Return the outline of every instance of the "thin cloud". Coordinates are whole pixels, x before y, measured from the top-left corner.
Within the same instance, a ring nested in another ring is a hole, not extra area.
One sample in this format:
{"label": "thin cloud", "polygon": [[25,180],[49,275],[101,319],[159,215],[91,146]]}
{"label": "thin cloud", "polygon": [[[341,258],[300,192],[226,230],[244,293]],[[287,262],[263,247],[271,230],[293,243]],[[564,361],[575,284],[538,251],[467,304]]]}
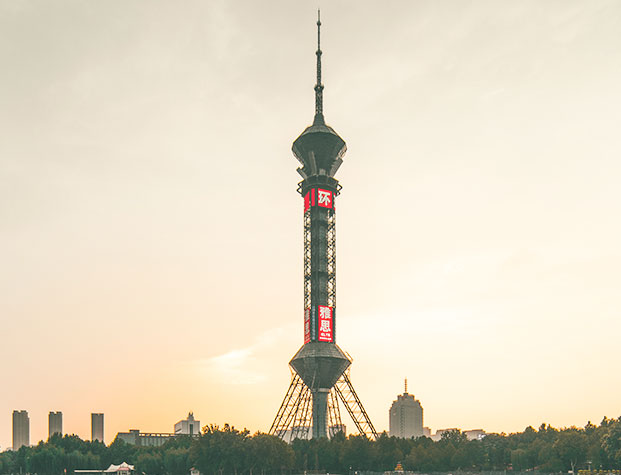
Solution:
{"label": "thin cloud", "polygon": [[244,348],[237,348],[218,355],[196,361],[195,363],[203,371],[212,377],[230,384],[239,385],[247,385],[260,383],[267,380],[267,376],[263,368],[267,367],[264,363],[269,348],[273,347],[283,336],[285,328],[276,328],[258,335],[252,344]]}

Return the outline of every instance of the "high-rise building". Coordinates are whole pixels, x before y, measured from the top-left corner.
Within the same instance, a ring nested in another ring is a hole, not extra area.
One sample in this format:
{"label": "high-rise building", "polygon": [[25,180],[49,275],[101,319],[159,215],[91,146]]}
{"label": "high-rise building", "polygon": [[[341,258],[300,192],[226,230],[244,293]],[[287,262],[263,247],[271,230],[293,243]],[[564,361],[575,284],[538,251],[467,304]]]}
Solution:
{"label": "high-rise building", "polygon": [[200,434],[200,421],[195,420],[192,412],[189,412],[187,420],[182,420],[176,423],[174,427],[174,431],[175,435],[191,435],[191,436]]}
{"label": "high-rise building", "polygon": [[93,441],[98,440],[96,441],[104,442],[104,413],[91,413],[91,440]]}
{"label": "high-rise building", "polygon": [[18,411],[14,409],[13,413],[12,426],[12,440],[13,450],[18,450],[23,446],[29,446],[30,442],[29,419],[28,412],[25,410]]}
{"label": "high-rise building", "polygon": [[59,412],[54,412],[50,411],[49,414],[48,419],[49,437],[56,433],[62,435],[62,412],[58,411]]}
{"label": "high-rise building", "polygon": [[303,179],[298,185],[297,191],[303,199],[304,247],[303,298],[303,345],[288,363],[293,370],[291,383],[270,429],[269,433],[284,439],[291,430],[289,439],[330,437],[329,425],[342,426],[340,405],[345,407],[359,433],[377,439],[378,434],[354,389],[348,372],[353,360],[336,344],[336,225],[335,202],[342,188],[335,175],[342,163],[346,148],[345,142],[325,121],[323,111],[323,87],[321,77],[320,18],[317,22],[317,35],[315,101],[315,113],[313,121],[293,143],[292,152],[301,165],[297,170]]}
{"label": "high-rise building", "polygon": [[389,435],[401,438],[405,438],[420,437],[424,435],[423,422],[423,409],[419,401],[415,399],[414,395],[409,394],[407,390],[407,378],[405,381],[405,390],[403,395],[398,395],[397,401],[394,401],[389,411]]}

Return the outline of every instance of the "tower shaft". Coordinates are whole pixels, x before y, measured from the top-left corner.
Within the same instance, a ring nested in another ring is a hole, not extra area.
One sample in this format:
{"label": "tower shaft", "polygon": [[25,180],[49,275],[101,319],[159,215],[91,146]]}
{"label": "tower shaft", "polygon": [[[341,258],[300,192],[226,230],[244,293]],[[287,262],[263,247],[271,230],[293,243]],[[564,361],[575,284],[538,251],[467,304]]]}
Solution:
{"label": "tower shaft", "polygon": [[301,183],[304,196],[304,310],[305,314],[304,337],[305,344],[312,341],[329,342],[335,342],[336,278],[336,219],[334,202],[337,192],[335,187],[311,185],[304,186],[308,179]]}
{"label": "tower shaft", "polygon": [[[342,158],[346,151],[346,144],[334,130],[325,124],[323,113],[323,86],[321,76],[320,19],[317,23],[318,44],[316,53],[317,59],[317,80],[315,86],[315,114],[313,122],[293,143],[292,151],[302,166],[297,171],[304,178],[297,187],[304,200],[304,309],[304,343],[289,363],[294,372],[290,387],[269,432],[288,439],[306,436],[312,427],[312,438],[327,437],[333,431],[342,429],[338,399],[344,404],[360,432],[376,436],[375,430],[364,430],[373,427],[357,396],[347,399],[344,394],[355,395],[352,385],[345,373],[352,361],[336,344],[336,228],[335,199],[342,188],[334,176],[342,163]],[[341,379],[347,387],[343,390],[336,386]],[[364,420],[364,427],[359,420]]]}

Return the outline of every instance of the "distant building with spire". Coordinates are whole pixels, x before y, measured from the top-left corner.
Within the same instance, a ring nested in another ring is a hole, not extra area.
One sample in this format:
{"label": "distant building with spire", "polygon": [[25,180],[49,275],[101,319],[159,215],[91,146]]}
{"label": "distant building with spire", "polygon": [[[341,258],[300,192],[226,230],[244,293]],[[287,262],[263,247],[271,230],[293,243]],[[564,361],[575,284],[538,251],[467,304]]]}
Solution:
{"label": "distant building with spire", "polygon": [[200,421],[194,419],[193,412],[189,412],[187,419],[177,422],[174,427],[174,431],[175,435],[189,435],[194,436],[200,434]]}
{"label": "distant building with spire", "polygon": [[389,411],[389,435],[394,437],[405,438],[420,437],[424,435],[423,420],[423,408],[419,401],[415,399],[414,395],[408,393],[406,377],[404,392],[402,395],[398,395],[397,400],[393,401],[392,405]]}

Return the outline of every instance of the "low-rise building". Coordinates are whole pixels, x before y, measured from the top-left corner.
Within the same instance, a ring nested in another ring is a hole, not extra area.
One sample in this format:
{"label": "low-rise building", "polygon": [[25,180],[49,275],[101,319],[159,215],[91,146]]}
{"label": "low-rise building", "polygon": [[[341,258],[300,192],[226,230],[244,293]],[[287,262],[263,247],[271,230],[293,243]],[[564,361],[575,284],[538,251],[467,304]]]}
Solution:
{"label": "low-rise building", "polygon": [[458,428],[447,428],[445,429],[438,429],[435,434],[431,436],[432,440],[437,441],[441,440],[443,434],[448,432],[452,432],[454,431],[459,432],[466,436],[468,440],[480,440],[486,436],[486,432],[482,429],[478,429],[462,431]]}
{"label": "low-rise building", "polygon": [[121,432],[117,433],[115,440],[121,440],[128,444],[146,447],[158,447],[164,445],[167,441],[176,436],[174,433],[143,433],[136,429],[130,429],[129,432]]}
{"label": "low-rise building", "polygon": [[189,412],[187,419],[177,422],[174,427],[174,431],[175,435],[191,435],[191,436],[200,434],[200,421],[196,420],[195,419],[192,412]]}
{"label": "low-rise building", "polygon": [[462,432],[467,436],[468,440],[479,440],[483,439],[486,435],[485,431],[481,429],[476,429],[472,430],[467,430]]}
{"label": "low-rise building", "polygon": [[342,432],[344,436],[345,434],[346,436],[346,425],[344,424],[333,424],[335,425],[330,425],[328,428],[328,433],[330,438],[334,437],[336,434]]}
{"label": "low-rise building", "polygon": [[443,434],[449,432],[458,431],[456,432],[461,432],[461,430],[457,428],[447,428],[445,429],[440,429],[436,430],[435,434],[431,436],[431,440],[437,441],[441,440]]}
{"label": "low-rise building", "polygon": [[200,434],[200,421],[194,419],[193,413],[190,412],[187,419],[177,422],[174,426],[174,433],[144,433],[137,429],[131,429],[127,432],[121,432],[117,433],[115,440],[122,440],[126,443],[133,445],[140,446],[158,447],[163,445],[172,438],[179,436],[185,436],[198,437]]}

